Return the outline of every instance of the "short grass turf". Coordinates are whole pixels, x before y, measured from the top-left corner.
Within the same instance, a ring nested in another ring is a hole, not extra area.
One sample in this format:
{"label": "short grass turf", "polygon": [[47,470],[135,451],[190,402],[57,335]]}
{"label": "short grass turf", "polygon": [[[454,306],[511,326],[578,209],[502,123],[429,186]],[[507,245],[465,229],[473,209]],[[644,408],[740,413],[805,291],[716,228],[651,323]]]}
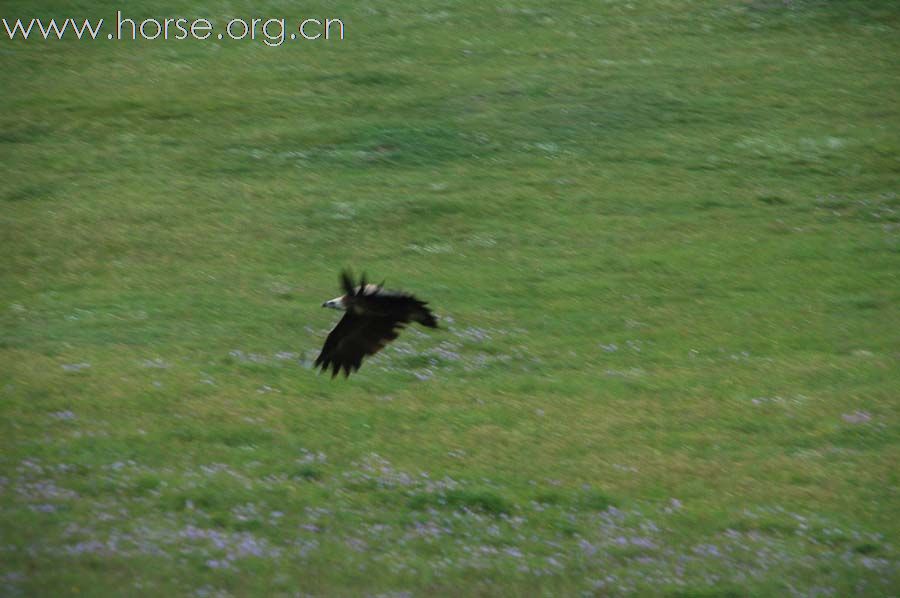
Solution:
{"label": "short grass turf", "polygon": [[[0,263],[0,595],[443,595],[888,596],[898,589],[898,360],[900,8],[888,1],[580,1],[174,2],[15,2],[3,2],[3,17],[160,18],[339,17],[346,22],[346,40],[267,47],[257,42],[0,41],[1,258]],[[311,363],[337,315],[319,305],[337,294],[337,272],[345,265],[428,299],[442,320],[442,331],[411,330],[346,381],[316,374]]]}

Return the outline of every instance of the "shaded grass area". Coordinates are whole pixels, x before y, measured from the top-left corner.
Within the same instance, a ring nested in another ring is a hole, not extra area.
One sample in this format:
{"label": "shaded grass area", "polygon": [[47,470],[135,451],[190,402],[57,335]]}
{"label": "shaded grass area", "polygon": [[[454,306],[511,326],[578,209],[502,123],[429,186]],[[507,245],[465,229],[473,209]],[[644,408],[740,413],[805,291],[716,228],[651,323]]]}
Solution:
{"label": "shaded grass area", "polygon": [[[266,47],[258,43],[1,42],[0,136],[2,247],[0,301],[0,531],[2,594],[334,594],[607,595],[889,595],[896,584],[898,281],[898,12],[891,2],[759,2],[534,3],[316,3],[303,7],[213,2],[198,17],[338,15],[349,24],[346,42]],[[310,366],[334,318],[318,306],[336,293],[336,272],[347,264],[432,301],[445,329],[434,333],[412,329],[347,382],[316,376]],[[102,2],[41,8],[11,1],[2,16],[114,16],[116,7]],[[142,3],[129,8],[136,17],[199,12],[179,3]]]}

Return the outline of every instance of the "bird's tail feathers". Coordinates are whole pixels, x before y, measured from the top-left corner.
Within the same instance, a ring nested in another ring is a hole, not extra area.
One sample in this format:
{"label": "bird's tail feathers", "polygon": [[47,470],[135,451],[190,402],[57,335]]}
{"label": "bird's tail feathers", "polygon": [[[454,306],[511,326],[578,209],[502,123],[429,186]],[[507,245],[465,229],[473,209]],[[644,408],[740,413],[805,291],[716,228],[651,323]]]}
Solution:
{"label": "bird's tail feathers", "polygon": [[412,319],[416,322],[424,326],[431,328],[438,328],[437,320],[433,313],[423,304],[418,306],[412,315]]}

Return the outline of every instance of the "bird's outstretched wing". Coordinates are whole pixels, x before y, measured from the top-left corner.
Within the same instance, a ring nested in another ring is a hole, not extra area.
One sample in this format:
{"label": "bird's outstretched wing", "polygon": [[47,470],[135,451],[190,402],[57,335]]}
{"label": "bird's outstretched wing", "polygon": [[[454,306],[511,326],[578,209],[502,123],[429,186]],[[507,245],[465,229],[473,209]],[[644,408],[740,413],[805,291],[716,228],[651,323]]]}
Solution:
{"label": "bird's outstretched wing", "polygon": [[314,364],[326,372],[330,367],[334,378],[343,368],[345,377],[352,371],[358,370],[364,357],[375,354],[386,346],[391,341],[397,338],[399,330],[405,327],[403,323],[391,317],[360,315],[347,312],[331,332],[327,338],[320,354]]}
{"label": "bird's outstretched wing", "polygon": [[427,302],[421,301],[414,296],[405,292],[389,291],[377,286],[374,291],[360,293],[354,299],[364,312],[368,314],[385,316],[402,323],[417,322],[425,327],[438,328],[436,317],[427,306]]}

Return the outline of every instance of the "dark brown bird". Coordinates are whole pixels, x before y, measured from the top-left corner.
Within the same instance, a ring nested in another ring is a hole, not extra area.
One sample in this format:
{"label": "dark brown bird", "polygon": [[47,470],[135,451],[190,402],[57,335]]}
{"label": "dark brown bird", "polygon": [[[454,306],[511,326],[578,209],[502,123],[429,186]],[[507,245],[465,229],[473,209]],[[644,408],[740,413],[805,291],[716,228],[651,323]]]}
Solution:
{"label": "dark brown bird", "polygon": [[345,314],[328,336],[321,352],[314,363],[325,372],[331,367],[333,379],[343,368],[345,377],[359,368],[364,357],[375,354],[398,336],[399,332],[410,322],[416,322],[426,327],[437,328],[437,322],[432,312],[426,307],[426,303],[405,292],[386,290],[383,285],[367,284],[364,274],[358,286],[354,286],[349,272],[343,271],[340,278],[344,294],[323,303],[323,307],[344,310]]}

